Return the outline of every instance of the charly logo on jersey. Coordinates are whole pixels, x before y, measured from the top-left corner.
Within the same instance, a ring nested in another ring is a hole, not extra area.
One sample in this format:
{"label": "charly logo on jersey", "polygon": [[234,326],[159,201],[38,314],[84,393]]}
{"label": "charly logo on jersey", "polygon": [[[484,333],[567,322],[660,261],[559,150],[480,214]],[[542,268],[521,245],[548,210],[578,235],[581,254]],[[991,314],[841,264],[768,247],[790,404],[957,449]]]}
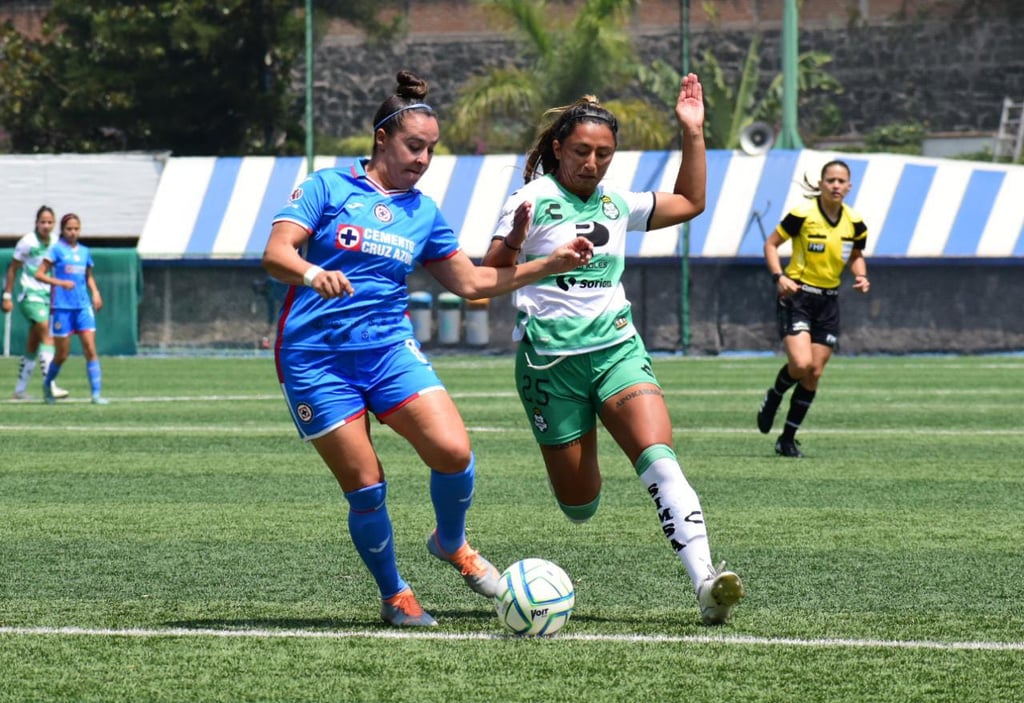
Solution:
{"label": "charly logo on jersey", "polygon": [[546,204],[547,205],[537,204],[544,217],[551,221],[559,221],[565,218],[561,213],[561,203],[554,201]]}
{"label": "charly logo on jersey", "polygon": [[296,407],[296,415],[301,422],[306,423],[310,422],[314,416],[314,412],[312,406],[306,402],[301,402]]}
{"label": "charly logo on jersey", "polygon": [[394,215],[386,204],[381,202],[376,204],[373,211],[378,220],[385,224],[389,223],[394,219]]}
{"label": "charly logo on jersey", "polygon": [[364,232],[363,228],[355,225],[342,223],[338,225],[336,232],[335,245],[335,249],[358,250],[363,239]]}
{"label": "charly logo on jersey", "polygon": [[295,201],[301,199],[303,195],[303,191],[301,187],[296,187],[291,193],[290,197],[290,201]]}

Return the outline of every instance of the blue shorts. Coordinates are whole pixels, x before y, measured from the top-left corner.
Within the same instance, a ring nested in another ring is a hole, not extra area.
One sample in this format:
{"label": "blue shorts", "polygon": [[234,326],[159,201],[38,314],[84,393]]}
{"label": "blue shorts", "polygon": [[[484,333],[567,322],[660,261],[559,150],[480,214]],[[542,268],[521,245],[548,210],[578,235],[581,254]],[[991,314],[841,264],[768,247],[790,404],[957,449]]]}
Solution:
{"label": "blue shorts", "polygon": [[95,316],[92,306],[81,309],[52,309],[50,315],[50,332],[53,337],[67,337],[73,334],[88,331],[95,331],[96,327]]}
{"label": "blue shorts", "polygon": [[281,349],[276,356],[278,378],[300,437],[304,440],[316,439],[336,428],[360,418],[369,410],[380,419],[419,396],[432,391],[445,390],[443,384],[415,340],[410,338],[388,347],[344,352],[335,350],[315,351]]}

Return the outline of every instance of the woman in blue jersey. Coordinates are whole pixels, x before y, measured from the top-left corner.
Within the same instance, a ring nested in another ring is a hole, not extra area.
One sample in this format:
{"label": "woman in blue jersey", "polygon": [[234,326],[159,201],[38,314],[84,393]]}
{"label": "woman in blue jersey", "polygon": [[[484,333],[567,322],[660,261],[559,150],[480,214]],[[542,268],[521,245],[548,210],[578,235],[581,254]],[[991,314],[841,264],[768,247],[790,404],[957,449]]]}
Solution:
{"label": "woman in blue jersey", "polygon": [[499,572],[466,542],[465,523],[474,488],[475,459],[463,421],[449,395],[413,336],[406,279],[418,262],[449,291],[467,298],[484,298],[504,293],[548,275],[566,272],[589,260],[591,244],[580,237],[550,255],[515,268],[478,268],[459,247],[457,237],[433,201],[414,188],[429,165],[440,134],[434,111],[425,102],[427,83],[407,71],[397,73],[398,91],[382,103],[374,118],[372,155],[341,168],[316,171],[300,184],[285,207],[276,215],[262,262],[268,273],[290,287],[282,304],[275,349],[277,374],[299,435],[312,444],[336,478],[349,504],[348,522],[351,539],[381,592],[381,619],[395,626],[432,626],[438,623],[422,608],[397,568],[384,469],[371,441],[369,412],[407,440],[430,470],[429,489],[437,526],[427,539],[428,552],[455,567],[472,590],[488,598],[496,594]]}
{"label": "woman in blue jersey", "polygon": [[[56,223],[53,209],[43,204],[37,211],[34,230],[18,240],[4,281],[2,309],[5,313],[12,312],[16,297],[19,309],[29,326],[25,352],[19,364],[19,372],[13,396],[14,400],[26,400],[30,398],[27,390],[30,377],[38,359],[41,373],[44,378],[54,355],[54,342],[49,330],[50,286],[35,279],[35,274],[51,241],[51,235]],[[51,391],[55,398],[63,398],[69,394],[66,390],[53,386]],[[15,297],[15,282],[20,289]]]}
{"label": "woman in blue jersey", "polygon": [[[835,159],[825,164],[817,185],[804,181],[808,201],[790,211],[765,242],[764,253],[766,264],[776,288],[778,330],[788,361],[779,371],[772,387],[766,391],[757,415],[757,426],[762,433],[770,433],[777,410],[786,391],[795,386],[783,429],[775,444],[775,452],[783,457],[800,458],[804,456],[795,438],[814,398],[821,376],[840,338],[838,297],[841,273],[848,262],[854,277],[853,289],[866,294],[870,288],[864,251],[868,231],[859,215],[843,202],[852,187],[850,169],[846,163]],[[793,253],[788,265],[783,269],[778,248],[786,241],[792,241]]]}
{"label": "woman in blue jersey", "polygon": [[94,314],[102,309],[103,301],[93,275],[93,262],[89,248],[79,242],[81,222],[77,215],[69,212],[60,219],[60,239],[47,250],[35,275],[36,279],[51,286],[51,304],[50,329],[55,345],[55,356],[44,378],[43,393],[45,402],[51,404],[56,401],[53,391],[53,384],[70,354],[71,334],[78,334],[86,362],[87,375],[91,390],[92,404],[105,405],[109,402],[101,395],[101,370],[95,340],[96,322]]}
{"label": "woman in blue jersey", "polygon": [[[581,234],[594,242],[592,261],[570,275],[550,277],[516,291],[517,321],[513,337],[519,341],[515,375],[520,398],[539,445],[556,502],[571,521],[584,523],[598,511],[602,481],[598,458],[597,417],[624,452],[653,502],[663,531],[691,580],[704,624],[724,624],[745,590],[737,574],[713,565],[703,513],[698,496],[685,478],[673,448],[672,424],[651,360],[633,322],[621,281],[625,260],[627,231],[647,231],[676,225],[700,214],[705,206],[706,172],[702,87],[696,75],[688,74],[682,81],[674,113],[682,132],[682,156],[673,192],[631,192],[602,182],[617,149],[617,118],[590,96],[549,112],[550,121],[540,132],[526,162],[525,185],[507,200],[483,264],[503,267],[544,255]],[[531,219],[527,230],[516,224],[525,206]]]}

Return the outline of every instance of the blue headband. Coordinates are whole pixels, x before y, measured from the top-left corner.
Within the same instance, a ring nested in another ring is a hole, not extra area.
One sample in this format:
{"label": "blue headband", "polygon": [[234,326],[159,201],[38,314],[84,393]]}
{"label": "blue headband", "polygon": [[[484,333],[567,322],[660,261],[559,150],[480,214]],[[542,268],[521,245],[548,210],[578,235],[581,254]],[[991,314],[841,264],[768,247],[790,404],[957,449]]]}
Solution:
{"label": "blue headband", "polygon": [[374,126],[373,130],[374,132],[391,119],[400,113],[407,110],[419,108],[424,108],[433,112],[433,108],[425,103],[415,103],[400,108],[383,118]]}

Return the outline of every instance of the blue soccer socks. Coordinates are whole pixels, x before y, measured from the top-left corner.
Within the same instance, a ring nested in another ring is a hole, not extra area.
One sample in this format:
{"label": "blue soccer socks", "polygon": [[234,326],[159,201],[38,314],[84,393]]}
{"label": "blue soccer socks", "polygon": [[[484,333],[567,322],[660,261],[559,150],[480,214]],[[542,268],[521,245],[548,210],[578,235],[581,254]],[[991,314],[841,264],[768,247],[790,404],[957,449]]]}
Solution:
{"label": "blue soccer socks", "polygon": [[406,584],[399,575],[396,562],[392,526],[386,505],[386,481],[344,494],[350,506],[348,521],[351,538],[360,556],[374,578],[383,598],[388,598],[407,588]]}

